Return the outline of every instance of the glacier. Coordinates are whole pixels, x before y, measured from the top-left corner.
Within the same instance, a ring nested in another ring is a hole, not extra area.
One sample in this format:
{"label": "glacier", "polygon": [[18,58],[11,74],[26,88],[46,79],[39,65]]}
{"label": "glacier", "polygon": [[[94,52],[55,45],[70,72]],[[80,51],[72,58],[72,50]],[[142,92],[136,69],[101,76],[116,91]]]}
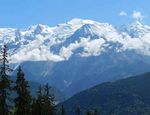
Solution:
{"label": "glacier", "polygon": [[54,27],[50,27],[45,25],[40,24],[31,26],[26,29],[3,28],[0,28],[0,46],[4,43],[9,45],[11,54],[12,63],[16,63],[26,61],[41,61],[48,60],[56,62],[61,61],[67,60],[73,55],[76,50],[83,49],[78,52],[74,55],[85,56],[99,56],[102,52],[106,52],[113,47],[111,44],[117,44],[121,47],[115,47],[116,52],[121,52],[127,50],[133,50],[141,54],[150,56],[149,47],[150,49],[150,26],[146,25],[142,25],[141,23],[137,21],[130,24],[122,27],[118,29],[111,25],[107,23],[101,23],[90,20],[74,19],[70,21],[63,24],[60,24]]}

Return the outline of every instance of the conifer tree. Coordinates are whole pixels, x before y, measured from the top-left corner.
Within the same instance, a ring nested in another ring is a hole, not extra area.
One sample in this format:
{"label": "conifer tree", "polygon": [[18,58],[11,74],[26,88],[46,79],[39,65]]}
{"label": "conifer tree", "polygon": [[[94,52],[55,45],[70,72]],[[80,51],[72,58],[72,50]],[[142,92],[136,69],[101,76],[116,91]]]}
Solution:
{"label": "conifer tree", "polygon": [[44,98],[42,93],[42,89],[41,85],[40,85],[37,92],[37,98],[35,99],[33,99],[32,106],[32,115],[43,115],[44,112],[43,107],[44,103],[43,100]]}
{"label": "conifer tree", "polygon": [[94,115],[98,115],[98,112],[96,108],[94,111]]}
{"label": "conifer tree", "polygon": [[87,111],[86,115],[93,115],[91,111]]}
{"label": "conifer tree", "polygon": [[66,114],[64,106],[62,104],[61,111],[61,115],[65,115]]}
{"label": "conifer tree", "polygon": [[15,103],[15,109],[16,107],[15,115],[28,115],[30,114],[31,102],[31,98],[30,93],[28,88],[29,88],[28,82],[25,80],[24,74],[22,70],[21,71],[21,67],[19,67],[18,70],[17,75],[16,86],[14,88],[15,92],[16,90],[17,96],[14,101]]}
{"label": "conifer tree", "polygon": [[36,115],[37,112],[36,107],[36,98],[34,97],[32,97],[31,108],[31,115]]}
{"label": "conifer tree", "polygon": [[8,58],[8,49],[6,45],[4,45],[1,50],[1,55],[0,64],[1,62],[0,69],[0,115],[8,115],[10,112],[10,104],[9,106],[10,100],[10,96],[11,86],[11,82],[10,78],[9,73],[11,70],[8,64],[9,63]]}
{"label": "conifer tree", "polygon": [[50,94],[50,88],[48,84],[45,85],[45,91],[44,89],[45,93],[44,91],[43,104],[43,108],[44,114],[42,115],[54,115],[55,113],[55,99],[54,95]]}
{"label": "conifer tree", "polygon": [[76,114],[78,115],[82,114],[81,113],[80,107],[77,107],[76,110]]}

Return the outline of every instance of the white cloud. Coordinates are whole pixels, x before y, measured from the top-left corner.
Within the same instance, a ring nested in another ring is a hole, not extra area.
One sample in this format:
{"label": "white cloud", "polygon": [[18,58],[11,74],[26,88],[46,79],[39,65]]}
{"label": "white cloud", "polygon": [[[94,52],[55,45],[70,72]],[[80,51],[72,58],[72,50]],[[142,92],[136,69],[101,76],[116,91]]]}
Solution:
{"label": "white cloud", "polygon": [[125,11],[121,11],[119,14],[119,16],[127,16],[127,13]]}
{"label": "white cloud", "polygon": [[85,57],[83,56],[87,57],[85,56],[92,56],[90,55],[96,56],[100,55],[102,52],[103,50],[104,52],[103,45],[105,42],[105,40],[101,38],[99,39],[91,40],[86,43],[84,47],[83,45],[84,49],[84,50],[81,55],[81,56]]}
{"label": "white cloud", "polygon": [[58,55],[54,54],[51,52],[50,51],[49,47],[43,44],[43,40],[46,39],[41,35],[37,35],[36,37],[35,35],[35,40],[34,40],[28,44],[20,48],[16,53],[17,54],[15,54],[11,56],[11,60],[13,60],[12,64],[13,63],[24,61],[28,61],[26,60],[30,61],[34,60],[35,61],[47,60],[51,60],[55,62],[61,61],[65,59],[62,58]]}
{"label": "white cloud", "polygon": [[62,47],[59,54],[61,57],[67,60],[73,55],[73,51],[74,51],[79,48],[83,48],[83,51],[82,52],[78,52],[79,55],[85,57],[93,55],[94,56],[100,55],[103,50],[103,45],[105,42],[103,38],[91,40],[90,38],[81,38],[79,42],[76,41],[75,43],[71,43],[68,47]]}
{"label": "white cloud", "polygon": [[59,54],[63,59],[67,60],[72,56],[73,52],[73,50],[74,50],[79,47],[79,43],[77,42],[73,43],[71,43],[68,47],[64,47],[64,46],[60,49],[60,53]]}
{"label": "white cloud", "polygon": [[132,18],[137,20],[141,20],[145,17],[140,13],[142,12],[137,11],[133,11],[132,16]]}

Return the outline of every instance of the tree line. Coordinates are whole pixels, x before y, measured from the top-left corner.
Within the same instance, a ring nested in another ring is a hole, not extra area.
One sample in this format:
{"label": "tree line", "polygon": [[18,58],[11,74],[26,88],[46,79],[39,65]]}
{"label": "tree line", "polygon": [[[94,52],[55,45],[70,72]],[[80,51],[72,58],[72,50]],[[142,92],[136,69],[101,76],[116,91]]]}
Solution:
{"label": "tree line", "polygon": [[37,91],[37,96],[33,97],[34,96],[31,96],[29,89],[29,84],[27,80],[25,79],[25,75],[20,66],[17,70],[16,80],[14,81],[11,79],[10,72],[13,71],[9,66],[8,54],[8,50],[7,45],[3,45],[1,49],[0,68],[0,115],[54,115],[55,109],[55,98],[50,92],[50,88],[48,84],[47,83],[43,89],[40,85]]}
{"label": "tree line", "polygon": [[[56,106],[55,101],[56,103],[55,97],[50,90],[51,87],[47,84],[43,88],[41,85],[38,87],[36,96],[32,96],[29,90],[29,86],[30,87],[28,82],[25,78],[25,75],[20,66],[18,67],[15,81],[13,81],[10,75],[12,74],[10,74],[13,70],[10,68],[9,63],[9,58],[8,49],[7,45],[3,45],[0,52],[0,115],[66,115],[66,110],[63,105],[60,109],[59,112],[56,110]],[[98,115],[96,110],[92,112],[87,110],[86,115]],[[75,111],[76,115],[81,115],[81,111],[79,107],[77,107]]]}
{"label": "tree line", "polygon": [[[96,109],[94,110],[89,110],[85,112],[81,111],[80,107],[77,107],[74,112],[75,114],[76,115],[83,115],[84,112],[85,114],[86,115],[100,115]],[[66,115],[66,110],[63,105],[62,105],[60,109],[60,111],[59,115]]]}

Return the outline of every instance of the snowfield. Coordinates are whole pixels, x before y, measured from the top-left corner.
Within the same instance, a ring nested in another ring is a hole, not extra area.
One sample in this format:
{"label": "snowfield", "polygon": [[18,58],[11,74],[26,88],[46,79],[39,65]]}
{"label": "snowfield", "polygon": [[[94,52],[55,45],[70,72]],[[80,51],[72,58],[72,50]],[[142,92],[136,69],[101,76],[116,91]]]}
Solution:
{"label": "snowfield", "polygon": [[17,63],[25,61],[45,61],[47,60],[57,62],[67,60],[71,57],[75,55],[83,57],[94,56],[98,56],[105,52],[112,50],[116,52],[123,52],[129,50],[133,50],[137,53],[148,56],[150,56],[150,26],[141,24],[138,20],[130,24],[123,26],[118,29],[111,25],[107,23],[101,23],[90,20],[74,19],[66,23],[58,25],[54,27],[50,27],[45,25],[40,24],[31,26],[29,28],[25,29],[4,28],[0,28],[0,46],[4,43],[8,44],[11,54],[11,63]]}

